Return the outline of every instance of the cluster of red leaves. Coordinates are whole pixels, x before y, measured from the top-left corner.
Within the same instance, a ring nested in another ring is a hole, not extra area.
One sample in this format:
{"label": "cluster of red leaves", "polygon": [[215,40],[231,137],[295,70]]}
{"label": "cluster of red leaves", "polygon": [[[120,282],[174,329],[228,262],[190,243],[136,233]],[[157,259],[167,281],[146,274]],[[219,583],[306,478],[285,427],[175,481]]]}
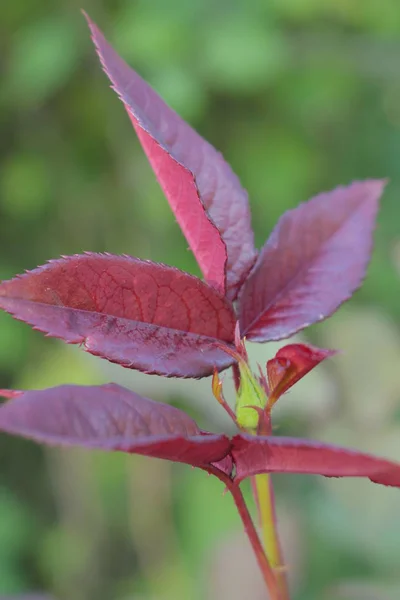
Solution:
{"label": "cluster of red leaves", "polygon": [[[0,307],[50,336],[83,346],[87,351],[124,366],[159,375],[198,378],[234,365],[235,326],[238,321],[241,336],[259,342],[282,339],[332,314],[361,284],[370,256],[375,219],[384,182],[374,180],[359,182],[319,195],[284,214],[259,253],[254,247],[247,194],[221,155],[172,111],[161,99],[114,51],[96,26],[88,19],[96,48],[105,71],[125,107],[151,165],[204,275],[205,282],[173,267],[129,257],[90,253],[62,258],[0,284]],[[187,463],[238,483],[245,477],[264,472],[316,473],[328,476],[365,476],[378,483],[400,487],[400,465],[357,452],[305,440],[240,434],[233,437],[201,431],[193,420],[182,411],[143,397],[113,384],[96,387],[65,386],[39,391],[2,391],[2,395],[11,399],[0,408],[0,430],[46,443],[74,445],[136,453]],[[279,351],[268,363],[266,383],[272,403],[331,352],[293,343]]]}

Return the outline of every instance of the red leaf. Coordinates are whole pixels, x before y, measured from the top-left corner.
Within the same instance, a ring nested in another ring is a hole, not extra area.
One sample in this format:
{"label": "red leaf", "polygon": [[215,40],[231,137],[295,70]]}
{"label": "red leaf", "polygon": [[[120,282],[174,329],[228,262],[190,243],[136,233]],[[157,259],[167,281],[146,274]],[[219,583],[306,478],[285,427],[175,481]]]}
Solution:
{"label": "red leaf", "polygon": [[233,438],[232,456],[236,465],[236,483],[247,477],[260,473],[291,473],[314,474],[333,477],[367,477],[373,482],[389,486],[400,487],[400,464],[356,451],[305,439],[254,436],[242,434]]}
{"label": "red leaf", "polygon": [[241,331],[248,339],[259,342],[282,339],[332,314],[360,285],[365,274],[372,247],[372,237],[379,200],[384,186],[384,181],[371,180],[362,182],[355,182],[347,187],[340,187],[330,192],[323,193],[283,215],[264,247],[252,272],[242,289],[240,299],[240,321]]}
{"label": "red leaf", "polygon": [[23,394],[24,392],[20,390],[4,389],[0,389],[0,397],[4,398],[11,399],[15,398]]}
{"label": "red leaf", "polygon": [[273,404],[276,400],[323,360],[335,354],[334,350],[320,349],[311,345],[301,344],[290,344],[280,349],[275,356],[275,357],[267,362],[267,369],[268,383],[270,391],[269,404]]}
{"label": "red leaf", "polygon": [[105,73],[112,82],[114,89],[123,102],[149,161],[207,281],[231,299],[235,298],[239,289],[256,258],[253,239],[247,193],[241,187],[239,181],[221,155],[174,112],[138,74],[125,63],[108,43],[96,25],[86,15],[92,36]]}
{"label": "red leaf", "polygon": [[161,458],[201,466],[223,459],[229,450],[230,442],[226,436],[206,434],[199,429],[194,421],[185,413],[177,408],[142,397],[113,383],[101,386],[84,386],[65,385],[38,391],[28,391],[0,407],[0,430],[7,433],[31,439],[37,442],[53,445],[74,445],[105,450],[116,450]]}
{"label": "red leaf", "polygon": [[0,307],[39,330],[70,343],[83,344],[87,351],[127,367],[168,376],[199,377],[212,373],[215,366],[219,371],[233,363],[232,357],[214,345],[217,340],[230,344],[234,337],[235,316],[232,305],[215,290],[195,277],[171,267],[125,256],[88,254],[54,260],[32,271],[0,284]]}

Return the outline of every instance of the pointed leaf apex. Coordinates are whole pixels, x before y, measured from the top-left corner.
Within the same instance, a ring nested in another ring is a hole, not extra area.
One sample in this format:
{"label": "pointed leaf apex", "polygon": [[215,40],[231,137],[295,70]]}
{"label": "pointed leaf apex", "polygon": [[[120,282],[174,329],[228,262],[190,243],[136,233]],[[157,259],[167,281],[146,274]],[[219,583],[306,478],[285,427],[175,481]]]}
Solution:
{"label": "pointed leaf apex", "polygon": [[235,326],[234,339],[236,349],[243,361],[248,362],[248,356],[247,351],[245,345],[245,338],[241,338],[239,321],[237,321]]}
{"label": "pointed leaf apex", "polygon": [[223,398],[222,397],[222,382],[219,377],[218,371],[215,367],[212,378],[212,390],[214,397],[219,401],[217,402],[222,403]]}
{"label": "pointed leaf apex", "polygon": [[258,259],[241,291],[239,299],[239,316],[242,332],[250,341],[264,342],[286,338],[310,325],[328,317],[359,288],[365,276],[373,245],[373,236],[379,203],[386,181],[382,180],[353,181],[349,186],[340,186],[333,190],[319,194],[310,200],[283,214],[260,253]]}
{"label": "pointed leaf apex", "polygon": [[85,14],[103,69],[111,82],[112,88],[122,101],[144,150],[182,230],[197,260],[207,282],[234,301],[256,258],[247,193],[241,186],[239,181],[220,153],[207,142],[173,111],[161,98],[115,51],[107,41],[98,27]]}

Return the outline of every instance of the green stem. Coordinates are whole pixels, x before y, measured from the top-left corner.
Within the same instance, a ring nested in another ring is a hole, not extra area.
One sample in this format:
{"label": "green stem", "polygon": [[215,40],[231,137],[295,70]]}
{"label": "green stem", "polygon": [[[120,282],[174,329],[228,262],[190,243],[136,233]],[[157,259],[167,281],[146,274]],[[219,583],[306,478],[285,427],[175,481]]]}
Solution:
{"label": "green stem", "polygon": [[[271,474],[259,474],[251,478],[253,492],[258,509],[259,519],[264,545],[265,552],[269,562],[276,576],[280,593],[283,600],[290,600],[289,592],[286,574],[286,570],[279,538],[275,505],[275,498]],[[270,411],[266,411],[264,420],[259,425],[259,434],[268,436],[272,436],[272,427]]]}
{"label": "green stem", "polygon": [[274,493],[271,476],[267,474],[261,474],[254,477],[253,491],[255,492],[259,513],[260,522],[265,551],[272,569],[273,569],[277,579],[280,592],[283,600],[289,600],[289,593],[286,576],[286,569],[284,563],[278,534]]}

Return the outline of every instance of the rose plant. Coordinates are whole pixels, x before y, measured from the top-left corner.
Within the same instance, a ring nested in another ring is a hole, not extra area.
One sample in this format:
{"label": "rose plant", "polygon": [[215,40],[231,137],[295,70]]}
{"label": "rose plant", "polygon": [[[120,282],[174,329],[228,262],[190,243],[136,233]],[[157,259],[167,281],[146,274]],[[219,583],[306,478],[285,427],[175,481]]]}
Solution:
{"label": "rose plant", "polygon": [[[377,180],[357,182],[320,194],[284,214],[261,250],[255,250],[247,194],[220,153],[194,131],[114,51],[95,24],[87,17],[92,37],[105,72],[122,101],[143,148],[203,274],[204,281],[177,268],[126,256],[89,253],[59,258],[0,284],[0,307],[45,334],[81,346],[90,353],[129,368],[166,377],[199,378],[211,375],[211,392],[237,425],[236,436],[204,431],[182,410],[141,396],[118,385],[86,386],[66,385],[35,391],[1,390],[1,395],[8,399],[0,408],[0,430],[42,443],[135,453],[188,464],[218,477],[232,495],[259,564],[271,599],[287,600],[289,595],[283,558],[277,532],[271,472],[304,473],[338,477],[367,477],[374,483],[400,487],[400,464],[352,450],[305,439],[273,436],[270,414],[277,400],[302,377],[334,352],[295,342],[286,346],[254,373],[246,354],[245,339],[261,343],[285,338],[331,315],[362,283],[370,256],[377,209],[385,182]],[[263,535],[262,543],[239,486],[247,477],[251,477]],[[233,407],[224,398],[219,372],[231,368],[237,390]]]}

